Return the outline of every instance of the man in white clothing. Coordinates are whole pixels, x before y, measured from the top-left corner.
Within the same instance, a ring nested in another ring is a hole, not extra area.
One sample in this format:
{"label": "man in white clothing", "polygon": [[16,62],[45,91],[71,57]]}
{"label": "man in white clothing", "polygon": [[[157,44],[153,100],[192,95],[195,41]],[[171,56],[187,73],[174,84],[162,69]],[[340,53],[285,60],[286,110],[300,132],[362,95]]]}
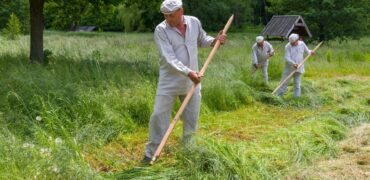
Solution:
{"label": "man in white clothing", "polygon": [[252,47],[252,57],[253,73],[259,69],[257,68],[261,68],[262,70],[262,75],[266,83],[268,83],[268,66],[269,60],[267,59],[274,55],[274,50],[271,44],[268,42],[264,40],[263,36],[257,36],[256,38],[256,42]]}
{"label": "man in white clothing", "polygon": [[[220,40],[221,44],[225,43],[226,36],[219,33],[216,38],[207,35],[203,29],[200,22],[196,17],[183,15],[184,11],[182,7],[182,0],[165,0],[161,5],[160,9],[164,16],[165,20],[156,27],[154,34],[155,41],[161,57],[160,66],[160,72],[154,109],[150,118],[149,129],[149,138],[145,148],[145,154],[142,163],[149,163],[170,124],[170,115],[175,101],[178,96],[182,102],[194,82],[196,84],[201,82],[201,76],[198,72],[198,46],[205,47],[214,45],[216,40]],[[182,140],[183,144],[188,143],[196,129],[200,107],[200,84],[199,84],[182,115],[183,123],[183,135]]]}
{"label": "man in white clothing", "polygon": [[[301,94],[300,84],[301,76],[304,72],[304,65],[303,65],[298,68],[298,66],[304,59],[304,53],[314,55],[314,52],[308,49],[308,48],[304,42],[299,40],[299,35],[294,33],[289,36],[289,42],[285,47],[285,58],[286,62],[282,77],[283,81],[292,71],[297,70],[294,74],[293,76],[294,80],[294,94],[293,92],[294,97],[299,97]],[[287,88],[289,81],[288,79],[281,87],[277,92],[279,96],[283,96]]]}

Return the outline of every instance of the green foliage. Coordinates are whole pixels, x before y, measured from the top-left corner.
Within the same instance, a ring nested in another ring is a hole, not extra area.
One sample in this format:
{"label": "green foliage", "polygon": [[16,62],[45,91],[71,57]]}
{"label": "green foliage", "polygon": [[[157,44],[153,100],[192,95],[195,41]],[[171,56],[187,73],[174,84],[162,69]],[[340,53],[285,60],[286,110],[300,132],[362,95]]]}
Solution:
{"label": "green foliage", "polygon": [[123,3],[125,7],[130,8],[132,7],[140,9],[142,18],[140,21],[140,25],[138,29],[138,30],[142,31],[143,30],[152,32],[159,23],[164,20],[162,12],[161,14],[160,11],[160,6],[163,1],[161,0],[153,0],[149,1],[145,0],[124,0]]}
{"label": "green foliage", "polygon": [[286,14],[301,15],[304,19],[315,39],[324,40],[332,40],[337,38],[341,39],[352,38],[357,39],[362,36],[368,34],[369,18],[370,3],[364,0],[358,1],[352,1],[330,0],[325,1],[317,0],[310,1],[298,0],[300,1],[292,0],[281,0],[277,1],[272,1],[268,11],[272,14]]}
{"label": "green foliage", "polygon": [[45,27],[48,28],[63,30],[72,30],[77,26],[78,26],[81,20],[81,16],[82,18],[92,6],[86,1],[81,1],[75,0],[67,2],[63,1],[54,1],[46,2],[44,6],[45,22]]}
{"label": "green foliage", "polygon": [[2,31],[3,36],[8,39],[13,40],[15,40],[19,38],[21,29],[20,22],[18,18],[15,14],[12,13],[9,18],[8,22],[6,26]]}
{"label": "green foliage", "polygon": [[91,25],[98,26],[101,31],[105,29],[110,30],[117,30],[118,26],[117,24],[118,22],[116,18],[116,6],[110,3],[117,4],[113,2],[106,2],[101,0],[95,1],[84,0],[62,1],[56,0],[54,1],[46,2],[44,7],[45,19],[45,24],[46,28],[56,29],[61,30],[74,30],[77,26],[82,25]]}
{"label": "green foliage", "polygon": [[255,1],[252,1],[251,3],[251,7],[253,7],[253,17],[252,21],[254,25],[260,25],[258,24],[266,25],[268,22],[268,17],[267,10],[268,4],[267,0],[259,0]]}
{"label": "green foliage", "polygon": [[144,12],[144,10],[139,9],[138,5],[136,4],[133,5],[127,8],[125,5],[121,5],[117,7],[118,11],[117,17],[122,24],[123,24],[123,28],[125,32],[130,32],[138,30],[140,31],[144,30],[144,26],[142,18],[143,18],[142,15]]}
{"label": "green foliage", "polygon": [[[105,30],[115,30],[115,31],[124,29],[125,32],[138,31],[152,31],[159,22],[163,21],[163,15],[158,11],[163,0],[147,1],[134,1],[130,0],[112,1],[104,1],[100,0],[96,1],[82,0],[84,1],[76,0],[66,3],[65,1],[57,0],[45,2],[45,20],[47,28],[62,30],[72,30],[79,25],[96,25]],[[203,24],[205,29],[216,31],[222,29],[230,14],[235,14],[234,25],[237,28],[242,28],[251,21],[250,15],[252,10],[250,6],[250,1],[231,0],[227,1],[226,0],[218,1],[213,0],[199,1],[184,0],[185,13],[199,17]]]}
{"label": "green foliage", "polygon": [[199,1],[189,0],[184,2],[185,14],[189,14],[198,17],[201,21],[204,29],[215,31],[221,31],[231,14],[234,14],[234,25],[236,28],[240,28],[250,22],[251,7],[250,6],[251,1],[227,0],[207,0]]}
{"label": "green foliage", "polygon": [[8,19],[11,14],[15,14],[20,20],[20,24],[22,24],[20,32],[25,34],[29,32],[29,26],[30,22],[29,13],[29,0],[0,0],[0,5],[1,3],[0,10],[0,29],[1,29],[5,28],[7,23],[10,20]]}
{"label": "green foliage", "polygon": [[117,11],[117,6],[107,3],[103,1],[99,1],[99,5],[93,3],[91,7],[87,9],[86,15],[81,17],[81,21],[79,25],[95,25],[99,27],[99,31],[101,32],[107,30],[118,30],[120,29],[119,24],[119,22],[116,17]]}

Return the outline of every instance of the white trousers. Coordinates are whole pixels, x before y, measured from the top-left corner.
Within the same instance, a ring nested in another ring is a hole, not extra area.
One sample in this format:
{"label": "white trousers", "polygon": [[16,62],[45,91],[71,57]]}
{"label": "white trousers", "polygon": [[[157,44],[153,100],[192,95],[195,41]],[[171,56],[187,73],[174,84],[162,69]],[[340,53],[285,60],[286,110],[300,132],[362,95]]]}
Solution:
{"label": "white trousers", "polygon": [[[300,97],[301,93],[300,82],[302,73],[296,72],[293,74],[294,82],[294,94],[293,92],[294,97]],[[287,87],[291,78],[289,78],[279,89],[277,93],[279,96],[283,96],[287,89]],[[290,70],[285,69],[283,73],[281,81],[285,79],[291,72]]]}
{"label": "white trousers", "polygon": [[[151,158],[154,154],[170,124],[170,116],[173,108],[173,104],[178,96],[182,103],[186,95],[175,96],[173,95],[157,95],[156,98],[153,112],[150,118],[149,127],[149,138],[145,148],[145,156]],[[200,102],[201,98],[200,91],[198,88],[194,93],[188,104],[184,110],[182,114],[183,124],[183,130],[182,143],[186,144],[190,142],[192,136],[196,131],[200,108]]]}
{"label": "white trousers", "polygon": [[[262,64],[261,68],[262,74],[263,80],[264,78],[265,83],[268,83],[268,69],[269,61],[268,60],[263,64]],[[257,72],[255,72],[253,76],[255,77],[253,77],[254,79],[257,75]],[[254,70],[252,71],[257,71],[259,70],[254,68],[256,67],[253,67]]]}

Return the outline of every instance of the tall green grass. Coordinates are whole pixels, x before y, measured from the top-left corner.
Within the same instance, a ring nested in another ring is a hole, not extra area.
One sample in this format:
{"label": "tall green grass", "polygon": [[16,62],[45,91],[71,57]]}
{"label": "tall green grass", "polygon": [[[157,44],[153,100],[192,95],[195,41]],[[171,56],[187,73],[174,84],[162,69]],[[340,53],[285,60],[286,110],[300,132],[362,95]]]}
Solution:
{"label": "tall green grass", "polygon": [[[115,141],[117,137],[130,136],[140,128],[147,126],[154,102],[159,66],[159,57],[151,34],[89,33],[67,33],[46,31],[45,36],[45,47],[49,53],[47,65],[31,64],[28,59],[29,49],[29,36],[23,36],[18,40],[11,41],[0,38],[0,99],[0,154],[0,179],[18,178],[24,179],[36,177],[40,179],[105,178],[91,169],[84,156],[89,146],[98,148]],[[229,42],[219,50],[205,75],[202,85],[202,115],[222,111],[230,111],[256,103],[292,108],[319,108],[345,102],[356,97],[355,87],[367,88],[351,81],[335,81],[325,82],[319,78],[353,74],[360,76],[369,76],[369,39],[365,37],[362,42],[351,41],[341,44],[334,42],[320,49],[316,57],[309,61],[306,66],[307,70],[302,83],[302,98],[298,99],[292,98],[290,89],[284,98],[272,96],[271,93],[280,78],[284,62],[282,53],[271,59],[269,71],[271,84],[264,84],[259,76],[253,80],[250,70],[250,51],[255,34],[237,33],[228,35]],[[309,140],[307,146],[316,150],[322,148],[326,149],[311,157],[327,154],[333,154],[333,148],[325,143],[334,137],[327,132],[326,125],[335,130],[343,127],[333,120],[324,120],[324,124],[309,122],[321,128],[320,132],[328,135],[327,139],[317,142],[317,147],[313,147],[312,142],[316,137],[309,135],[313,129],[305,129],[307,134],[299,133],[300,125],[286,131],[280,131],[270,136],[280,136],[289,139],[288,132],[296,134],[292,140],[281,146],[279,151],[268,145],[273,137],[266,137],[254,143],[231,146],[225,142],[204,142],[205,148],[198,147],[191,151],[188,158],[179,156],[179,170],[169,173],[170,177],[227,178],[266,178],[277,177],[295,161],[288,159],[287,151],[298,148],[295,141],[300,138]],[[339,119],[343,124],[350,125],[367,120],[370,116],[362,111],[353,111],[359,114],[359,119],[348,120],[354,108],[345,107],[335,112],[343,115]],[[199,57],[202,65],[211,49],[201,49]],[[136,176],[136,172],[145,172],[139,169],[119,175],[123,177]],[[312,155],[304,151],[303,159],[297,162],[307,161]],[[282,164],[280,169],[273,169],[268,163]],[[272,154],[257,152],[258,147],[264,149]],[[358,44],[358,49],[348,52],[348,48]],[[284,46],[285,43],[274,42],[274,47]],[[275,158],[276,152],[283,153]],[[195,164],[200,158],[202,164]],[[152,175],[152,169],[145,171]],[[168,177],[163,174],[155,177]],[[365,101],[361,106],[368,106]],[[220,175],[219,171],[227,172]],[[280,160],[275,163],[274,158]]]}

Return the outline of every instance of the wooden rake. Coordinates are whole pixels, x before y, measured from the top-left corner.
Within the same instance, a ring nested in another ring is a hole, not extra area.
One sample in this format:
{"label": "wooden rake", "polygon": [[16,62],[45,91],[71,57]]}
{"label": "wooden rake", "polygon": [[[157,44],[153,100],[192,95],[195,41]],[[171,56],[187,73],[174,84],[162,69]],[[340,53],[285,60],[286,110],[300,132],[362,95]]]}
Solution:
{"label": "wooden rake", "polygon": [[[157,158],[160,154],[165,145],[166,142],[170,134],[174,128],[184,110],[192,96],[198,84],[193,84],[190,90],[187,94],[179,109],[161,141],[161,142],[156,150],[156,151],[151,160],[150,164],[152,165]],[[220,46],[221,45],[219,40],[217,40],[205,63],[202,68],[200,72],[199,71],[200,76],[203,76],[210,62]],[[232,15],[227,22],[222,32],[223,35],[226,35],[226,33],[230,26],[233,20],[234,16],[235,15]]]}

